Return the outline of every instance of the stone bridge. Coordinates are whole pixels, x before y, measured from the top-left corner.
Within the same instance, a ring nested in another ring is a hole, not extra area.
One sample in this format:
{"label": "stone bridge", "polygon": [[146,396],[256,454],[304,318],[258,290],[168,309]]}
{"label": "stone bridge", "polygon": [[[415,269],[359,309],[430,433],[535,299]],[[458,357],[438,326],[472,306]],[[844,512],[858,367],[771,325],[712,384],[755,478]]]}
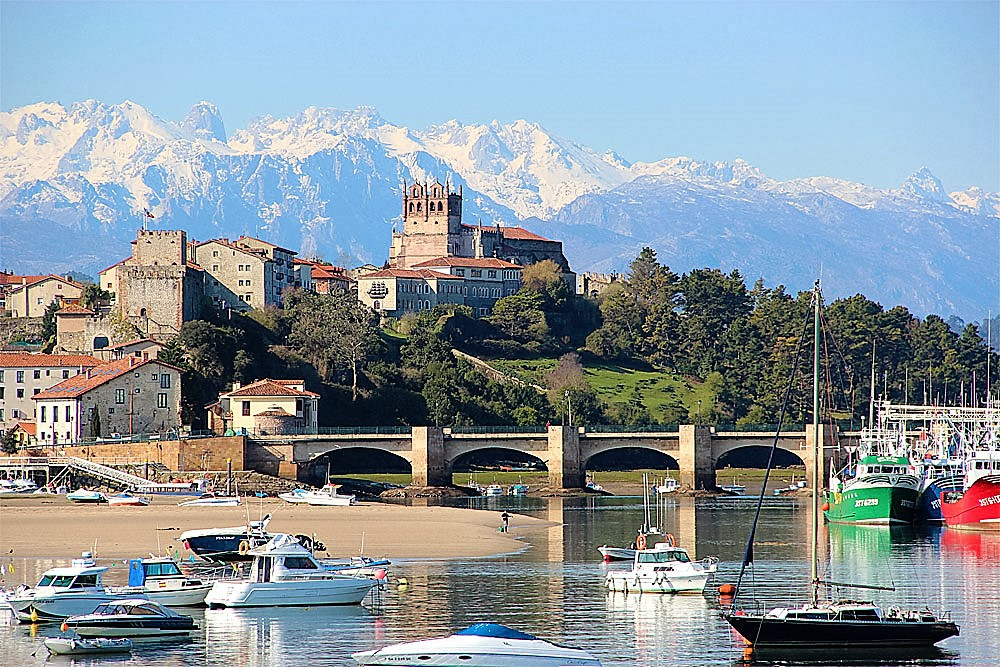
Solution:
{"label": "stone bridge", "polygon": [[[447,485],[451,483],[454,463],[462,455],[482,449],[508,449],[530,455],[544,462],[549,474],[549,486],[556,488],[578,488],[584,486],[587,464],[595,455],[621,448],[638,448],[656,451],[677,462],[681,484],[697,489],[714,487],[716,464],[725,453],[746,447],[770,447],[775,437],[775,432],[735,431],[717,431],[711,426],[681,425],[677,431],[649,431],[611,432],[583,427],[550,426],[544,431],[498,432],[492,429],[467,430],[432,427],[413,427],[409,433],[339,433],[300,435],[253,436],[256,453],[248,452],[248,458],[272,468],[283,477],[305,478],[307,470],[319,456],[355,448],[376,449],[394,454],[410,463],[414,486]],[[811,426],[800,430],[780,433],[778,447],[797,456],[806,467],[806,479],[812,479],[813,458],[813,430]],[[829,459],[834,451],[857,443],[856,434],[843,434],[821,425],[825,464],[819,479],[826,480]]]}

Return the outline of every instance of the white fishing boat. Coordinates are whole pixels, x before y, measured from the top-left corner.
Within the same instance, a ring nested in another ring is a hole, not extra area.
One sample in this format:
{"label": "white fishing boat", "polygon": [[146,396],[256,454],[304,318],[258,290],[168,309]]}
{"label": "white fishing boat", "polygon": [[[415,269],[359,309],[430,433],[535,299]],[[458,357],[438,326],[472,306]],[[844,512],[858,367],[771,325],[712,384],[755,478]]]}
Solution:
{"label": "white fishing boat", "polygon": [[141,559],[130,559],[129,565],[128,587],[112,588],[111,591],[119,594],[140,593],[149,599],[163,605],[172,606],[201,606],[207,594],[212,587],[212,581],[185,575],[181,570],[178,563],[172,559],[163,557]]}
{"label": "white fishing boat", "polygon": [[487,486],[482,494],[488,497],[495,496],[502,496],[506,494],[502,485],[494,483]]}
{"label": "white fishing boat", "polygon": [[678,491],[679,487],[678,480],[668,477],[664,479],[662,484],[656,486],[655,489],[656,493],[661,495],[666,494],[674,493]]}
{"label": "white fishing boat", "polygon": [[695,561],[691,560],[686,550],[675,545],[672,537],[668,534],[665,541],[657,544],[650,548],[636,551],[632,569],[628,571],[613,571],[606,574],[605,583],[609,591],[617,592],[652,593],[702,593],[708,580],[717,569],[718,558],[710,557]]}
{"label": "white fishing boat", "polygon": [[204,600],[210,608],[235,607],[311,606],[360,604],[369,591],[379,583],[376,579],[359,576],[349,576],[327,569],[291,535],[277,534],[268,543],[249,552],[253,559],[248,577],[217,580]]}
{"label": "white fishing boat", "polygon": [[82,637],[102,637],[113,638],[136,637],[148,638],[159,637],[183,637],[198,629],[192,617],[180,614],[158,603],[143,599],[127,599],[101,604],[89,614],[72,616],[66,619],[61,626],[64,632],[71,630]]}
{"label": "white fishing boat", "polygon": [[66,494],[66,499],[76,503],[97,503],[106,502],[107,498],[103,493],[82,488]]}
{"label": "white fishing boat", "polygon": [[95,638],[93,639],[57,637],[49,637],[44,640],[44,644],[49,652],[56,655],[92,655],[129,653],[132,649],[132,642],[128,639]]}
{"label": "white fishing boat", "polygon": [[56,621],[72,616],[91,612],[101,603],[137,596],[117,594],[104,587],[102,583],[102,575],[110,568],[97,565],[90,552],[84,552],[81,558],[73,560],[70,567],[53,568],[44,572],[35,588],[23,588],[7,594],[7,601],[19,621],[24,622]]}
{"label": "white fishing boat", "polygon": [[0,480],[0,497],[21,496],[32,494],[39,489],[38,485],[31,478],[23,477],[25,478],[7,479]]}
{"label": "white fishing boat", "polygon": [[557,645],[498,624],[490,623],[478,623],[448,637],[396,644],[375,650],[355,653],[352,657],[361,666],[390,666],[430,665],[437,667],[456,667],[460,665],[472,667],[600,667],[600,661],[592,655],[581,649]]}
{"label": "white fishing boat", "polygon": [[[634,560],[637,551],[652,545],[654,539],[661,534],[659,529],[651,524],[651,507],[648,493],[643,493],[643,524],[638,530],[634,541],[627,547],[621,547],[605,544],[598,547],[599,552],[605,561],[618,560]],[[647,473],[643,473],[643,489],[650,489]]]}

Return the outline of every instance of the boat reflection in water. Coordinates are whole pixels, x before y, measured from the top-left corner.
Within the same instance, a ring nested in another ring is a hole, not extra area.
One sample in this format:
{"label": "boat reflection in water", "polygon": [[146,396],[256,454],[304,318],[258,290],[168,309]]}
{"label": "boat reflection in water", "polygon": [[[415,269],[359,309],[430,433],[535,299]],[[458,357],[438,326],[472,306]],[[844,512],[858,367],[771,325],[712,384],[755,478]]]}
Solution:
{"label": "boat reflection in water", "polygon": [[609,592],[606,597],[607,625],[622,636],[634,635],[634,656],[617,656],[633,658],[637,665],[656,665],[689,664],[699,656],[703,656],[707,665],[714,658],[723,659],[728,652],[728,646],[722,645],[708,646],[696,646],[685,640],[690,628],[709,627],[717,624],[718,612],[704,596],[631,595],[619,592]]}

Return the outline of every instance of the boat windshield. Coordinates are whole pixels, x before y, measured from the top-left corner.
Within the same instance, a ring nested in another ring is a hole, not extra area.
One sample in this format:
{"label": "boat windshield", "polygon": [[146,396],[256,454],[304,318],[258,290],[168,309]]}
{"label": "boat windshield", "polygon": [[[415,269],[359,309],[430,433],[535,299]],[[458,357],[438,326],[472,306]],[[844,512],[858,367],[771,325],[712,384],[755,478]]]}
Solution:
{"label": "boat windshield", "polygon": [[502,625],[491,623],[477,623],[465,629],[455,633],[457,635],[469,635],[487,637],[494,637],[508,639],[517,639],[534,640],[537,638],[532,635],[515,630]]}
{"label": "boat windshield", "polygon": [[70,587],[75,588],[95,587],[98,586],[98,574],[92,574],[90,575],[78,575]]}
{"label": "boat windshield", "polygon": [[645,553],[641,551],[638,555],[638,563],[656,563],[679,562],[690,562],[688,554],[684,551],[676,550],[670,550],[671,551]]}
{"label": "boat windshield", "polygon": [[36,586],[51,586],[54,579],[52,575],[45,574],[41,578]]}
{"label": "boat windshield", "polygon": [[38,585],[41,586],[48,586],[64,588],[69,588],[73,583],[74,577],[71,575],[58,575],[60,576],[44,575]]}
{"label": "boat windshield", "polygon": [[160,615],[160,612],[156,609],[148,605],[137,605],[130,608],[127,613],[130,615]]}
{"label": "boat windshield", "polygon": [[164,562],[160,563],[148,563],[144,565],[147,576],[155,577],[156,576],[174,576],[182,574],[176,563],[170,562]]}
{"label": "boat windshield", "polygon": [[318,569],[318,564],[312,559],[304,556],[300,557],[296,556],[287,556],[283,558],[283,564],[285,568],[290,569],[302,570],[311,569]]}

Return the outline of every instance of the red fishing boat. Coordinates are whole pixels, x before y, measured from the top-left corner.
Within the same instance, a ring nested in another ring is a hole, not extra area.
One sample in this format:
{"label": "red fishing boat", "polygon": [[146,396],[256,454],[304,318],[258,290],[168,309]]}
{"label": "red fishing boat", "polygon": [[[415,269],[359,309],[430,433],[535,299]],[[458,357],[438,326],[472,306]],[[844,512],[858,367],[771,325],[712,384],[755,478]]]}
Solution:
{"label": "red fishing boat", "polygon": [[1000,531],[1000,448],[995,447],[973,450],[963,463],[965,468],[963,491],[947,492],[943,495],[941,508],[947,527],[956,529]]}

